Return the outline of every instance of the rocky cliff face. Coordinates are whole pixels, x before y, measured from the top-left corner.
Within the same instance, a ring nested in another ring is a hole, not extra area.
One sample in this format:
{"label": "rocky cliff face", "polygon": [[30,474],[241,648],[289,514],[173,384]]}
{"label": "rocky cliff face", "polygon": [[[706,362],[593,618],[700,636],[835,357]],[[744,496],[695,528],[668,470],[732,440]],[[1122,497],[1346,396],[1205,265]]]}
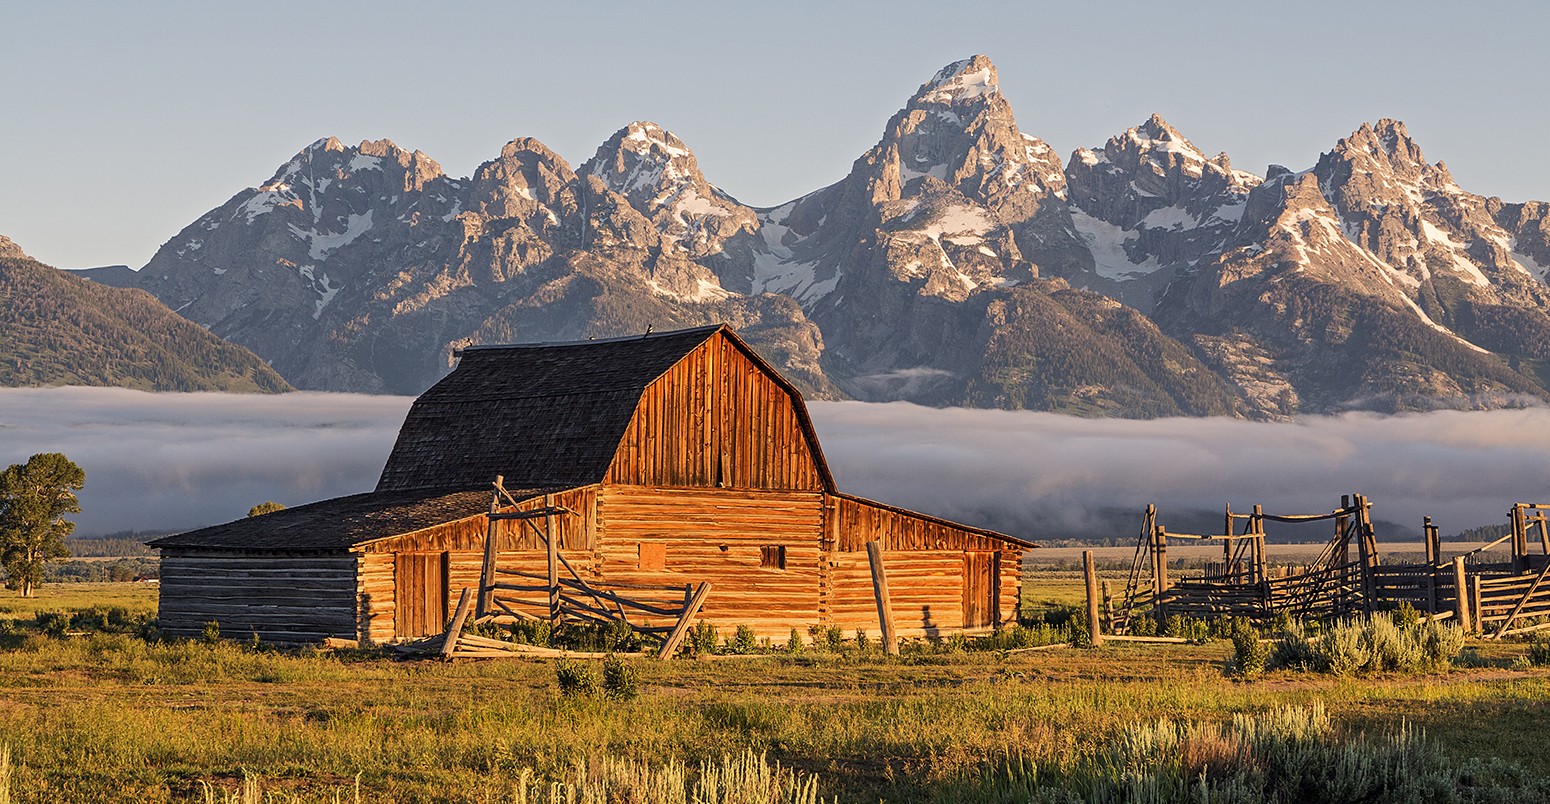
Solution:
{"label": "rocky cliff face", "polygon": [[1265,178],[1233,167],[1226,154],[1207,155],[1158,115],[1062,162],[1045,142],[1020,128],[989,59],[977,56],[946,66],[918,88],[842,180],[777,207],[754,210],[706,180],[688,144],[657,124],[636,121],[610,137],[578,170],[534,139],[515,139],[466,179],[447,177],[431,158],[382,140],[348,147],[330,138],[310,145],[258,187],[243,191],[178,233],[132,281],[212,331],[254,349],[300,387],[416,394],[449,369],[453,350],[464,343],[572,339],[728,321],[812,395],[1128,415],[1229,414],[1269,417],[1358,408],[1494,407],[1550,397],[1550,206],[1468,194],[1392,120],[1363,126],[1302,173],[1274,167]]}

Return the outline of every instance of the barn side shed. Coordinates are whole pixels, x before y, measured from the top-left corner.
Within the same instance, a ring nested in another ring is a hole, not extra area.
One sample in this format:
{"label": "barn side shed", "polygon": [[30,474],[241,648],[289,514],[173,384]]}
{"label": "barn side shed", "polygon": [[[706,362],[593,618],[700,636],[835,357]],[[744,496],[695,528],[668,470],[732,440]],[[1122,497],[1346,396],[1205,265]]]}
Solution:
{"label": "barn side shed", "polygon": [[[565,564],[591,584],[713,585],[699,617],[723,628],[746,624],[762,635],[777,636],[818,624],[877,633],[879,625],[865,543],[882,541],[898,632],[905,636],[981,631],[1016,620],[1023,540],[843,494],[836,488],[800,394],[728,328],[721,326],[606,340],[464,349],[458,367],[414,402],[375,490],[262,515],[159,540],[163,570],[162,625],[169,634],[196,635],[212,619],[227,633],[292,644],[339,636],[378,644],[440,632],[462,588],[478,588],[487,536],[502,570],[544,572],[549,556],[539,528],[525,521],[489,516],[542,507],[565,512],[546,518]],[[511,494],[498,498],[491,490],[497,476]]]}

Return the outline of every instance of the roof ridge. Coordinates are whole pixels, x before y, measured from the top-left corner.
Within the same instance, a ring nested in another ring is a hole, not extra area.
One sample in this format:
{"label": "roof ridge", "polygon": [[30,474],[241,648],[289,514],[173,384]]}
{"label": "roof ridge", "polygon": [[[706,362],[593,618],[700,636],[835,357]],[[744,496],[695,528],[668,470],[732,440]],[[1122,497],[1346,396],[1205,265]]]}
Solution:
{"label": "roof ridge", "polygon": [[507,344],[490,344],[470,345],[453,351],[455,356],[466,352],[514,349],[548,348],[637,341],[699,333],[710,334],[730,326],[725,323],[660,332],[647,332],[641,334],[582,340],[564,341],[531,342]]}

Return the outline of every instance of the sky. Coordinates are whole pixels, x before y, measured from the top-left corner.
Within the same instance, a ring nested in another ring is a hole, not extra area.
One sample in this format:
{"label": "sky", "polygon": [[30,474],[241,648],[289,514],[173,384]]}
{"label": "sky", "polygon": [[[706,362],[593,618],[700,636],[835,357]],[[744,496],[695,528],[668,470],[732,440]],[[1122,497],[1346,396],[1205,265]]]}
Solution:
{"label": "sky", "polygon": [[[1225,419],[1086,419],[1039,412],[925,408],[905,403],[811,402],[809,406],[824,454],[842,491],[1037,540],[1083,537],[1124,540],[1135,536],[1145,504],[1158,504],[1161,523],[1179,533],[1219,520],[1224,502],[1241,512],[1260,502],[1274,514],[1328,512],[1343,494],[1360,492],[1371,498],[1384,541],[1417,534],[1423,516],[1433,516],[1445,536],[1482,524],[1502,524],[1513,501],[1549,502],[1550,468],[1541,434],[1550,432],[1550,409],[1384,416],[1356,414],[1274,423]],[[291,506],[372,489],[411,402],[411,398],[307,392],[280,395],[156,394],[113,388],[0,389],[0,465],[21,462],[38,451],[62,451],[87,472],[77,529],[81,535],[190,529],[240,518],[254,505],[270,499]]]}
{"label": "sky", "polygon": [[1550,162],[1542,142],[1550,121],[1545,85],[1550,6],[1532,2],[1172,2],[1168,3],[818,2],[267,3],[147,2],[0,2],[0,230],[36,258],[61,267],[143,263],[178,230],[244,188],[258,185],[305,145],[330,134],[350,143],[385,137],[428,154],[454,176],[466,176],[514,137],[532,135],[577,165],[612,133],[635,119],[652,119],[687,141],[709,180],[751,206],[774,206],[840,179],[917,87],[945,64],[981,52],[994,60],[1021,127],[1069,155],[1160,113],[1209,154],[1225,150],[1238,168],[1261,172],[1271,162],[1302,169],[1362,123],[1387,116],[1404,120],[1431,160],[1444,160],[1465,189],[1514,201],[1550,198]]}

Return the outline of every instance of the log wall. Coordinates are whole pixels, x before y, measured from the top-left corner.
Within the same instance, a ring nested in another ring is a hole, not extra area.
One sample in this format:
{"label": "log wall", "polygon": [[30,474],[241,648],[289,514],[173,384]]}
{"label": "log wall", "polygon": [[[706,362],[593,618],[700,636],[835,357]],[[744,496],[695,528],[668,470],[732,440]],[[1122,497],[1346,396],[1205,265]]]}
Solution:
{"label": "log wall", "polygon": [[[401,552],[445,553],[447,564],[447,607],[454,606],[462,589],[479,587],[488,518],[483,514],[359,546],[358,585],[358,638],[375,644],[395,640],[397,610],[394,555]],[[551,503],[576,511],[576,515],[555,515],[549,525],[558,536],[562,554],[583,576],[592,571],[595,558],[597,486],[586,486],[549,495]],[[547,552],[536,531],[545,528],[544,520],[497,520],[497,566],[543,574],[547,572]],[[503,506],[503,510],[532,510],[544,506],[544,497],[525,500],[515,507]]]}
{"label": "log wall", "polygon": [[723,335],[719,334],[688,355],[646,388],[605,478],[605,483],[646,486],[798,490],[819,490],[824,486],[816,450],[803,428],[794,397]]}
{"label": "log wall", "polygon": [[[783,640],[790,630],[819,623],[822,495],[816,492],[752,492],[717,489],[666,489],[643,487],[605,486],[598,496],[599,541],[597,570],[601,583],[675,584],[710,582],[713,586],[699,617],[725,631],[744,623],[760,634]],[[663,570],[641,569],[640,544],[663,544]],[[785,569],[763,566],[766,561],[765,547],[784,547]]]}
{"label": "log wall", "polygon": [[355,638],[355,612],[356,558],[350,554],[323,555],[245,554],[236,552],[180,551],[164,549],[160,561],[159,628],[169,636],[194,637],[202,635],[206,621],[218,621],[223,637],[241,639],[255,633],[264,641],[279,644],[297,644],[320,641],[326,637]]}

